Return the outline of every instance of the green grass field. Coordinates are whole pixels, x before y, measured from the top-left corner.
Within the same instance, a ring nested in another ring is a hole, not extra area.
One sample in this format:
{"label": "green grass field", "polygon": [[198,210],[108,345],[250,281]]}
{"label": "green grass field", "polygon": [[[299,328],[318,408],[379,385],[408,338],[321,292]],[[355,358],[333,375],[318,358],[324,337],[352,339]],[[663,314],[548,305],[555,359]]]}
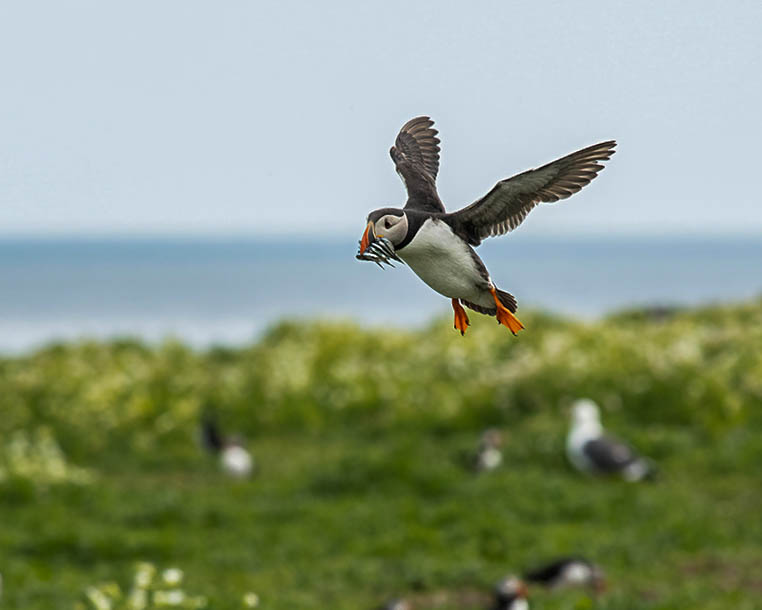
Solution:
{"label": "green grass field", "polygon": [[[184,607],[245,608],[244,595],[256,593],[259,608],[369,609],[394,596],[407,596],[420,608],[480,608],[497,579],[561,554],[581,553],[605,567],[610,588],[596,599],[581,591],[532,593],[532,609],[752,609],[762,607],[762,302],[655,315],[634,311],[585,324],[534,312],[521,315],[527,328],[517,339],[481,315],[463,339],[442,319],[419,331],[365,329],[347,324],[281,324],[249,348],[195,351],[175,343],[152,347],[131,341],[50,346],[27,356],[0,360],[0,573],[3,577],[1,609],[97,608],[87,588],[113,582],[129,595],[138,562],[183,569]],[[570,402],[586,395],[602,406],[604,424],[656,460],[661,475],[655,482],[636,484],[586,478],[569,468],[562,453]],[[258,475],[247,482],[227,479],[197,442],[199,413],[214,409],[225,428],[245,434],[258,465]],[[503,467],[477,476],[463,466],[463,457],[489,425],[501,428],[505,438]],[[113,608],[143,607],[137,595]],[[153,588],[173,589],[156,575]]]}

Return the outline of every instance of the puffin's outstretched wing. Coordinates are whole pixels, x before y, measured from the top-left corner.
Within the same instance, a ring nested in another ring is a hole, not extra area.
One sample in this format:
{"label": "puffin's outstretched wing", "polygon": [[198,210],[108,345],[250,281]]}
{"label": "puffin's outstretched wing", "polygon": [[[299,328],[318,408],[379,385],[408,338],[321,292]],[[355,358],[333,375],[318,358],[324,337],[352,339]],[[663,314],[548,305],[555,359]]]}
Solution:
{"label": "puffin's outstretched wing", "polygon": [[569,197],[591,181],[603,167],[600,162],[607,160],[614,154],[616,142],[612,140],[600,143],[578,151],[534,170],[529,170],[497,183],[489,193],[469,206],[446,216],[445,220],[472,245],[478,245],[484,238],[504,234],[518,227],[532,209],[540,202],[553,202]]}
{"label": "puffin's outstretched wing", "polygon": [[440,140],[436,137],[438,132],[433,127],[434,122],[428,116],[419,116],[408,121],[401,129],[390,152],[398,173],[401,177],[408,191],[408,200],[405,207],[424,211],[442,213],[446,212],[436,190],[435,182],[439,166],[439,146]]}
{"label": "puffin's outstretched wing", "polygon": [[433,128],[434,121],[425,115],[410,120],[401,128],[391,152],[393,160],[395,156],[395,151],[402,154],[418,169],[427,172],[432,179],[436,180],[439,164],[440,141],[437,137],[438,131]]}

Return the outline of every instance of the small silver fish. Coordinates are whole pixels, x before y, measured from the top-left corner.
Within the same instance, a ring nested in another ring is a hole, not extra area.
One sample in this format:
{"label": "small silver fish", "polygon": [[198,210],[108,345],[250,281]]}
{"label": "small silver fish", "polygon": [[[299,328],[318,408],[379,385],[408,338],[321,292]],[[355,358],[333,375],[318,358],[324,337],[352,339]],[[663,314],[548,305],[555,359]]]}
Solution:
{"label": "small silver fish", "polygon": [[383,268],[383,263],[392,267],[396,266],[392,263],[392,259],[404,264],[395,251],[393,246],[389,240],[385,238],[377,238],[370,244],[369,244],[363,253],[359,253],[355,256],[359,260],[370,261],[376,263],[379,267]]}

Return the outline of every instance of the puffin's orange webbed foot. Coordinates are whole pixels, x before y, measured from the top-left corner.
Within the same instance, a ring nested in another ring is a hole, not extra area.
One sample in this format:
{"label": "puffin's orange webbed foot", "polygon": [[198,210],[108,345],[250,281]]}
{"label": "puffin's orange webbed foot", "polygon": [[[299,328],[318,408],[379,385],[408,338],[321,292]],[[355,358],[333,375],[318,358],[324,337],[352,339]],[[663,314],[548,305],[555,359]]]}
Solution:
{"label": "puffin's orange webbed foot", "polygon": [[468,317],[464,308],[460,304],[458,299],[453,298],[451,301],[455,313],[454,318],[454,328],[460,331],[462,336],[465,335],[467,328],[470,324]]}
{"label": "puffin's orange webbed foot", "polygon": [[498,323],[507,327],[512,333],[515,336],[519,330],[525,329],[523,325],[515,315],[501,303],[497,295],[495,287],[493,285],[490,289],[497,307],[496,315]]}

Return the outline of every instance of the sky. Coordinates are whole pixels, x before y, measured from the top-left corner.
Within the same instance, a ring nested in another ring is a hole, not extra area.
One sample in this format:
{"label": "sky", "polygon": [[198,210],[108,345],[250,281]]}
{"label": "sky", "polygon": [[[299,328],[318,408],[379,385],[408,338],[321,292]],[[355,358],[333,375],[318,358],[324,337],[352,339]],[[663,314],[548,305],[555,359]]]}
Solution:
{"label": "sky", "polygon": [[535,209],[520,230],[532,234],[762,233],[762,207],[758,186],[762,96],[762,2],[474,2],[242,2],[153,1],[103,2],[17,0],[0,3],[0,235],[123,234],[308,235],[315,238],[360,234],[370,209],[402,204],[406,196],[387,153],[400,126],[411,117],[427,113],[436,120],[443,146],[438,190],[448,209],[458,209],[486,193],[498,180],[604,139],[617,138],[620,149],[594,183],[567,201]]}

